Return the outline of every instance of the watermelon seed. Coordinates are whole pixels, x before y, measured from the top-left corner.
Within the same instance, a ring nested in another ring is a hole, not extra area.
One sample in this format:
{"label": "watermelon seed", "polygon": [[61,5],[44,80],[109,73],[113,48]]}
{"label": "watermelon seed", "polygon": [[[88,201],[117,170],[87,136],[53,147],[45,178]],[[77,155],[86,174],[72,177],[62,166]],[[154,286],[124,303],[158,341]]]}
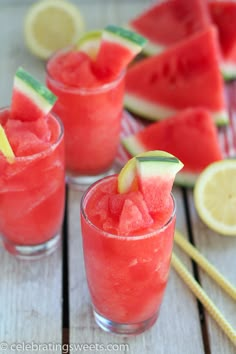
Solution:
{"label": "watermelon seed", "polygon": [[162,74],[163,72],[163,76],[167,76],[167,78],[170,74],[170,70],[171,72],[170,67],[170,66],[168,62],[166,62],[163,67]]}
{"label": "watermelon seed", "polygon": [[158,81],[159,77],[158,73],[154,73],[150,78],[150,84],[154,84]]}
{"label": "watermelon seed", "polygon": [[169,82],[174,85],[175,85],[177,80],[176,78],[177,77],[173,75],[169,77]]}

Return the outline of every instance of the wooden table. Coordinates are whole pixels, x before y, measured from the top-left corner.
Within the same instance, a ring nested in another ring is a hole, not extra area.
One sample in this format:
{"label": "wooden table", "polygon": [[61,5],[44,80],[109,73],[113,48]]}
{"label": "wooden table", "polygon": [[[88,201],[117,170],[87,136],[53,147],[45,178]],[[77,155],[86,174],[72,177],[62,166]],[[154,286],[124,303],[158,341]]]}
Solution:
{"label": "wooden table", "polygon": [[[81,345],[81,347],[72,348],[70,352],[93,353],[122,353],[139,354],[143,353],[174,354],[236,354],[236,349],[226,336],[195,298],[173,269],[171,271],[168,285],[158,322],[147,332],[139,336],[129,337],[107,334],[97,327],[92,317],[83,263],[79,214],[79,205],[81,193],[68,187],[65,219],[62,232],[63,240],[63,247],[59,249],[51,256],[34,262],[16,260],[0,247],[0,342],[9,343],[0,349],[0,353],[34,352],[39,344],[44,345],[37,351],[44,353],[66,353],[66,343]],[[22,66],[40,80],[44,81],[44,63],[31,55],[24,46],[23,33],[23,21],[28,5],[34,1],[0,0],[0,21],[1,25],[0,38],[1,47],[0,62],[0,107],[10,104],[13,77],[17,67]],[[236,238],[223,237],[209,230],[198,218],[193,203],[192,191],[175,187],[174,192],[178,206],[177,227],[218,269],[231,283],[236,284]],[[87,24],[87,28],[101,28],[108,23],[122,24],[139,12],[152,1],[145,0],[99,0],[95,1],[79,0],[74,2],[79,5]],[[222,290],[183,253],[175,246],[176,252],[190,271],[200,282],[202,286],[235,329],[236,326],[236,304]],[[104,346],[104,350],[100,347],[95,348],[96,343]],[[27,343],[36,345],[31,350]],[[12,343],[19,343],[18,352],[16,347]],[[106,347],[109,343],[114,346]]]}

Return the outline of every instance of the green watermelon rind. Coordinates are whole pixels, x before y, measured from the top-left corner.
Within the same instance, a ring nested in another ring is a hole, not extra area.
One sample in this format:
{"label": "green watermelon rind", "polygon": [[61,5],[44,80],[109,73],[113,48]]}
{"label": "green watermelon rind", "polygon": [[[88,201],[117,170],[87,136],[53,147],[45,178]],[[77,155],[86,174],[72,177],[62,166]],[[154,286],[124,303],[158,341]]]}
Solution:
{"label": "green watermelon rind", "polygon": [[[166,50],[168,46],[157,43],[152,42],[149,38],[144,46],[142,51],[144,55],[150,56],[158,54],[160,54]],[[127,24],[125,27],[129,30],[137,33],[140,35],[141,35],[137,30],[137,29],[130,24]]]}
{"label": "green watermelon rind", "polygon": [[[134,113],[146,119],[154,121],[161,120],[165,119],[179,112],[179,110],[165,106],[160,104],[154,103],[140,97],[133,95],[130,93],[126,92],[124,99],[124,105],[129,111]],[[226,109],[218,112],[211,112],[212,115],[215,122],[218,126],[223,126],[228,125],[229,121],[229,117]]]}
{"label": "green watermelon rind", "polygon": [[124,104],[127,109],[132,112],[137,114],[146,119],[155,121],[164,119],[168,116],[170,116],[177,113],[177,110],[166,107],[159,104],[153,103],[146,100],[140,97],[130,94],[126,92],[125,95],[124,100]]}
{"label": "green watermelon rind", "polygon": [[176,157],[162,156],[137,156],[136,159],[140,162],[150,163],[154,162],[154,163],[158,162],[171,163],[179,163],[179,161]]}
{"label": "green watermelon rind", "polygon": [[14,81],[14,89],[19,91],[27,97],[42,111],[46,114],[50,111],[57,99],[57,97],[46,87],[34,78],[27,72],[23,68],[19,67],[15,74]]}
{"label": "green watermelon rind", "polygon": [[121,143],[128,152],[133,156],[135,156],[142,153],[146,151],[146,150],[142,144],[140,144],[138,140],[135,136],[136,135],[131,135],[122,139],[121,138]]}
{"label": "green watermelon rind", "polygon": [[149,41],[148,41],[144,47],[142,51],[144,55],[149,56],[158,55],[162,53],[166,50],[166,47],[161,45],[162,44],[157,44],[153,42]]}
{"label": "green watermelon rind", "polygon": [[199,175],[198,173],[193,173],[184,171],[180,171],[176,176],[175,181],[174,179],[174,184],[180,186],[189,188],[193,188],[195,185],[197,179]]}
{"label": "green watermelon rind", "polygon": [[227,61],[223,61],[220,66],[220,69],[224,79],[227,83],[227,81],[231,81],[236,79],[236,63],[231,62]]}
{"label": "green watermelon rind", "polygon": [[169,178],[167,177],[173,178],[177,173],[177,172],[183,168],[183,164],[180,160],[173,156],[148,156],[138,157],[137,155],[136,159],[136,163],[138,171],[139,171],[144,179],[147,178],[159,176],[164,176],[164,178]]}
{"label": "green watermelon rind", "polygon": [[145,45],[147,41],[144,37],[134,32],[122,27],[120,27],[113,25],[107,25],[103,31],[102,36],[105,40],[115,43],[119,44],[123,47],[125,47],[129,49],[134,55],[138,54],[143,48]]}

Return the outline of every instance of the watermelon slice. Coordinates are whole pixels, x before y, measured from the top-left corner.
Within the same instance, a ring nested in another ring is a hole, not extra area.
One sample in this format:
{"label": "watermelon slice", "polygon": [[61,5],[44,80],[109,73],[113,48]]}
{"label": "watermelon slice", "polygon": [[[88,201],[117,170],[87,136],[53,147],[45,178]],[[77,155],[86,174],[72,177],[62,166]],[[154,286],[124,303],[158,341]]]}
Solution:
{"label": "watermelon slice", "polygon": [[226,81],[231,80],[236,78],[236,31],[235,27],[236,19],[236,5],[235,1],[227,1],[223,2],[219,1],[211,1],[208,6],[213,23],[217,26],[219,34],[219,39],[222,52],[223,61],[221,67],[222,73]]}
{"label": "watermelon slice", "polygon": [[180,110],[190,107],[196,107],[203,106],[210,110],[217,124],[224,125],[228,123],[228,115],[225,105],[223,80],[219,68],[219,54],[217,42],[216,31],[211,25],[207,30],[201,32],[178,44],[161,54],[150,57],[138,62],[130,67],[127,72],[126,83],[125,106],[131,111],[145,118],[154,120],[163,119],[178,112]]}
{"label": "watermelon slice", "polygon": [[153,213],[162,212],[170,207],[170,195],[175,177],[178,171],[182,169],[183,165],[181,161],[171,154],[164,151],[148,151],[136,156],[127,162],[118,175],[118,192],[126,194],[133,190],[138,190],[142,192],[145,201],[148,208],[149,212]]}
{"label": "watermelon slice", "polygon": [[[175,180],[177,184],[188,186],[193,186],[200,172],[212,162],[220,160],[223,158],[218,140],[217,131],[212,118],[207,110],[200,108],[184,110],[178,114],[160,122],[153,123],[139,132],[123,139],[122,143],[132,156],[134,156],[148,150],[158,149],[167,151],[179,158],[183,162],[184,166],[183,170],[178,174]],[[129,181],[126,185],[130,185]]]}
{"label": "watermelon slice", "polygon": [[163,2],[157,1],[145,11],[133,19],[128,24],[128,28],[129,28],[146,37],[148,41],[143,51],[147,54],[150,55],[162,52],[169,46],[203,29],[210,24],[210,20],[206,3],[202,0],[173,0]]}
{"label": "watermelon slice", "polygon": [[184,165],[175,157],[163,156],[151,156],[145,157],[140,156],[136,157],[136,161],[138,180],[139,186],[142,193],[146,202],[148,208],[151,213],[155,213],[160,212],[165,209],[169,207],[170,201],[168,197],[170,194],[173,186],[174,178],[176,174]]}
{"label": "watermelon slice", "polygon": [[57,98],[54,94],[43,85],[31,76],[30,74],[20,67],[16,72],[14,79],[14,84],[12,97],[11,110],[11,118],[23,121],[31,121],[39,119],[47,115],[52,108]]}
{"label": "watermelon slice", "polygon": [[145,38],[133,32],[123,28],[112,25],[108,25],[102,32],[102,37],[99,49],[96,57],[92,67],[97,76],[102,77],[106,77],[112,78],[117,76],[132,60],[142,49],[146,42]]}

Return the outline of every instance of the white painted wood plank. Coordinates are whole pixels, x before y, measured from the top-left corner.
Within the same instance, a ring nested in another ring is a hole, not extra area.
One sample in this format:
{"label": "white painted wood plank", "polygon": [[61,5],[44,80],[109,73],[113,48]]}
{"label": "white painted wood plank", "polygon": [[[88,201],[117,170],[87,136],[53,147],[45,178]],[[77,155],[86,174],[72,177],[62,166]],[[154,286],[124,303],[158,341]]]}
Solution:
{"label": "white painted wood plank", "polygon": [[[61,343],[61,330],[62,326],[61,319],[62,315],[61,284],[61,249],[59,249],[52,255],[36,261],[20,261],[11,256],[1,246],[0,251],[0,260],[1,274],[0,279],[1,283],[0,298],[0,342],[7,342],[9,345],[16,342],[23,343],[48,343],[52,342],[57,343]],[[13,353],[10,349],[6,353]],[[46,353],[53,353],[49,349]]]}
{"label": "white painted wood plank", "polygon": [[86,28],[91,29],[102,28],[109,23],[120,25],[124,25],[132,18],[143,11],[143,9],[149,6],[151,2],[150,0],[135,0],[129,1],[121,0],[123,1],[109,0],[99,0],[95,1],[81,2],[76,1],[81,11],[84,16]]}
{"label": "white painted wood plank", "polygon": [[[183,353],[194,354],[204,354],[198,313],[195,299],[173,270],[171,272],[166,292],[158,321],[152,328],[143,334],[133,337],[119,336],[106,333],[99,329],[95,323],[92,315],[88,290],[85,275],[82,250],[82,244],[79,215],[81,193],[72,189],[69,192],[69,238],[70,282],[70,343],[101,343],[105,346],[110,343],[122,344],[125,343],[129,345],[129,354],[136,354],[146,353],[175,354]],[[175,189],[175,194],[178,206],[178,211],[177,226],[180,231],[186,234],[183,205],[181,195],[178,189]],[[189,267],[189,260],[177,248],[176,251],[181,257],[184,263]]]}
{"label": "white painted wood plank", "polygon": [[[191,208],[192,223],[195,243],[197,247],[204,256],[236,287],[236,237],[228,237],[222,236],[212,231],[201,222],[196,212],[193,201],[191,192],[189,192],[189,197]],[[236,330],[236,303],[220,288],[215,283],[212,279],[207,276],[204,272],[200,270],[200,279],[204,289],[232,326]],[[232,354],[236,353],[236,349],[212,318],[208,314],[206,316],[210,342],[211,354]]]}
{"label": "white painted wood plank", "polygon": [[10,105],[13,85],[13,80],[16,69],[20,66],[24,67],[28,71],[37,78],[42,81],[44,80],[44,62],[31,55],[25,46],[24,41],[23,29],[24,17],[28,7],[21,4],[19,4],[12,7],[8,6],[0,6],[0,19],[1,23],[0,40],[1,49],[0,66],[0,107]]}
{"label": "white painted wood plank", "polygon": [[[1,282],[0,293],[0,341],[8,342],[9,344],[17,342],[22,343],[61,343],[62,311],[61,286],[62,282],[61,261],[61,249],[59,249],[51,256],[34,262],[16,260],[13,256],[9,255],[0,245],[0,263],[1,273],[0,278]],[[13,78],[16,68],[21,65],[41,80],[44,74],[44,64],[31,56],[24,46],[22,28],[23,30],[23,20],[26,9],[20,1],[13,7],[7,6],[7,0],[2,7],[0,3],[0,21],[1,25],[0,38],[1,51],[0,62],[0,107],[10,104],[13,80]],[[9,347],[4,353],[12,353]],[[46,353],[53,353],[49,349]]]}

